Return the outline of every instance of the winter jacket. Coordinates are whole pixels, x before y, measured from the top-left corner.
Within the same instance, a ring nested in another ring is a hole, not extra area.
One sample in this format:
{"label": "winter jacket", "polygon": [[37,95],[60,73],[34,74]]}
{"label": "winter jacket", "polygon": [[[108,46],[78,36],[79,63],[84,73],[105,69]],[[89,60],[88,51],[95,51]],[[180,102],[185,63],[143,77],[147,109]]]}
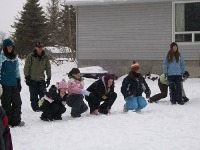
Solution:
{"label": "winter jacket", "polygon": [[5,112],[4,110],[0,105],[0,119],[1,117],[0,124],[0,150],[13,150],[12,140],[9,126],[8,125],[8,119],[6,115],[5,116]]}
{"label": "winter jacket", "polygon": [[184,74],[185,70],[185,62],[182,56],[183,55],[180,55],[179,60],[177,63],[175,57],[173,58],[173,62],[169,62],[166,56],[165,60],[164,58],[163,65],[163,73],[169,75],[167,76],[176,75],[180,75]]}
{"label": "winter jacket", "polygon": [[51,65],[48,57],[43,50],[41,56],[38,56],[36,52],[36,50],[35,50],[27,56],[25,62],[24,70],[24,74],[25,76],[29,76],[30,78],[30,80],[38,81],[45,80],[45,76],[44,72],[46,71],[47,78],[51,78]]}
{"label": "winter jacket", "polygon": [[127,75],[124,79],[122,83],[121,92],[123,94],[124,98],[126,98],[133,95],[136,96],[142,96],[142,93],[145,92],[145,94],[149,94],[148,93],[150,94],[150,90],[144,78],[144,77],[141,76],[137,79],[133,77],[132,77],[129,75]]}
{"label": "winter jacket", "polygon": [[53,102],[59,104],[63,104],[61,103],[66,102],[67,96],[69,94],[66,94],[62,96],[61,97],[60,93],[57,93],[57,87],[56,89],[55,85],[52,85],[50,89],[49,88],[49,92],[46,92],[44,99],[50,102],[51,104]]}
{"label": "winter jacket", "polygon": [[114,82],[113,85],[109,88],[107,88],[105,84],[104,78],[102,78],[96,81],[87,88],[88,91],[93,93],[97,98],[101,98],[110,92],[114,92]]}
{"label": "winter jacket", "polygon": [[68,77],[70,78],[68,81],[68,93],[69,95],[74,94],[80,94],[80,90],[84,88],[84,84],[83,80],[77,80],[72,77]]}
{"label": "winter jacket", "polygon": [[13,59],[8,59],[4,54],[3,49],[0,55],[0,84],[4,85],[5,86],[16,86],[17,84],[17,79],[21,78],[20,77],[19,66],[18,58],[16,57]]}

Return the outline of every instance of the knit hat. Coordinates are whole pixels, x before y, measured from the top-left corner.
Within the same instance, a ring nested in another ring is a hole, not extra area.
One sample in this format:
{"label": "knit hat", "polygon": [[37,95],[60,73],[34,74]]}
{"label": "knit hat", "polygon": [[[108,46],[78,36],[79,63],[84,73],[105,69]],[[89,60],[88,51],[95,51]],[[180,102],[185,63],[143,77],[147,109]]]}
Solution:
{"label": "knit hat", "polygon": [[3,42],[3,49],[7,48],[7,46],[13,46],[13,49],[15,47],[13,43],[10,39],[5,39]]}
{"label": "knit hat", "polygon": [[57,82],[56,85],[57,88],[59,89],[64,88],[68,88],[68,85],[66,81],[65,82],[65,78],[64,80],[63,78],[61,82]]}
{"label": "knit hat", "polygon": [[131,66],[131,70],[132,72],[136,72],[136,71],[140,70],[140,66],[137,62],[133,61],[133,64]]}

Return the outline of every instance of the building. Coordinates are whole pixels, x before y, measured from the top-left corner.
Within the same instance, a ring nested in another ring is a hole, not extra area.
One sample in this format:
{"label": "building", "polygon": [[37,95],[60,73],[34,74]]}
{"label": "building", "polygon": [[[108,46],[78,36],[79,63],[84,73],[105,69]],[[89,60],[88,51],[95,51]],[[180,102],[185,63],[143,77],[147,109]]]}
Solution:
{"label": "building", "polygon": [[178,43],[180,52],[182,53],[186,62],[186,68],[190,73],[192,77],[200,77],[200,0],[196,1],[190,0],[130,0],[66,0],[65,5],[73,5],[77,7],[77,58],[79,67],[98,65],[102,67],[109,72],[120,76],[128,73],[133,59],[142,65],[142,73],[147,73],[149,72],[157,74],[162,74],[162,65],[164,57],[166,57],[171,42],[174,41]]}

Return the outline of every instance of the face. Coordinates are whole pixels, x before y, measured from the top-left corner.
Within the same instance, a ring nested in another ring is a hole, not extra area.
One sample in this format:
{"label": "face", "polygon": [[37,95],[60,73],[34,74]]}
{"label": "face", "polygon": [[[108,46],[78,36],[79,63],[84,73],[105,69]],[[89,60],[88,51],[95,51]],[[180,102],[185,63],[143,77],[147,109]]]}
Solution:
{"label": "face", "polygon": [[81,77],[80,74],[81,73],[76,73],[78,74],[72,74],[75,78],[79,79]]}
{"label": "face", "polygon": [[59,91],[60,89],[60,93],[66,93],[67,89],[68,88],[60,88]]}
{"label": "face", "polygon": [[7,49],[8,53],[11,53],[13,49],[13,46],[7,46]]}
{"label": "face", "polygon": [[175,44],[172,48],[174,52],[175,52],[178,48]]}
{"label": "face", "polygon": [[35,48],[37,52],[37,54],[41,55],[40,54],[42,53],[43,47],[35,47]]}
{"label": "face", "polygon": [[113,79],[109,79],[108,81],[108,85],[106,86],[110,87],[111,87],[111,86],[113,83]]}

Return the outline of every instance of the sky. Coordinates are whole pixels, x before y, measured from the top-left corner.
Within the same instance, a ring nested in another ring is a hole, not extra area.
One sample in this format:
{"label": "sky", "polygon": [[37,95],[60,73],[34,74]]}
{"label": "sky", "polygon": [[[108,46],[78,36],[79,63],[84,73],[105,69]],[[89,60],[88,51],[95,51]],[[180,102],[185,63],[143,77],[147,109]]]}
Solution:
{"label": "sky", "polygon": [[[11,128],[11,131],[14,150],[95,150],[147,150],[200,150],[200,120],[199,118],[200,114],[199,107],[200,109],[199,90],[200,78],[189,78],[184,83],[185,92],[190,101],[183,105],[170,105],[169,96],[157,103],[150,103],[139,114],[133,111],[123,112],[124,99],[120,91],[122,81],[126,75],[119,77],[115,82],[115,91],[118,95],[116,100],[112,107],[110,115],[100,115],[94,116],[89,114],[89,110],[82,114],[81,118],[71,118],[70,114],[71,108],[66,105],[67,110],[62,116],[63,120],[58,121],[46,122],[40,120],[41,112],[33,112],[30,105],[29,94],[29,90],[24,81],[23,69],[24,65],[24,59],[20,63],[20,69],[22,85],[21,97],[22,99],[22,120],[26,123],[24,127],[17,127]],[[68,81],[67,73],[74,67],[78,66],[74,63],[69,61],[65,61],[64,64],[58,66],[52,63],[52,74],[51,85],[62,80],[63,78]],[[91,67],[79,68],[82,73],[103,72],[107,71],[98,66],[89,66]],[[157,80],[153,81],[149,79],[146,79],[153,95],[158,93],[159,89],[157,84]],[[85,88],[86,88],[95,81],[94,79],[84,78]],[[152,77],[156,77],[159,75],[152,75]]]}
{"label": "sky", "polygon": [[[0,21],[1,19],[0,27],[0,31],[4,32],[8,36],[10,32],[14,32],[14,29],[10,26],[14,24],[15,18],[15,17],[20,16],[19,13],[20,12],[23,10],[23,6],[26,2],[26,0],[1,0],[0,9]],[[39,3],[40,3],[42,7],[43,6],[45,7],[47,3],[50,0],[40,0]]]}

